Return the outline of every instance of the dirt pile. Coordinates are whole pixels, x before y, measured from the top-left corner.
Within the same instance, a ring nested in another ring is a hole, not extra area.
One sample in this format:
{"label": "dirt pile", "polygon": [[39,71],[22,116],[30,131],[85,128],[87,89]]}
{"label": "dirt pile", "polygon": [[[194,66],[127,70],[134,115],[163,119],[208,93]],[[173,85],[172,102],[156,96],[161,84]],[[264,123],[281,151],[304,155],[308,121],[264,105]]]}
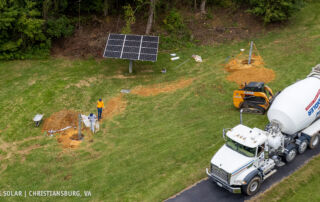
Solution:
{"label": "dirt pile", "polygon": [[73,135],[78,134],[78,130],[76,129],[78,125],[78,113],[74,111],[68,110],[61,110],[63,111],[56,112],[52,114],[49,118],[45,119],[42,129],[42,131],[52,131],[50,130],[56,131],[68,127],[66,126],[71,126],[71,128],[54,134],[57,140],[62,146],[64,148],[74,148],[78,147],[81,142],[72,138]]}
{"label": "dirt pile", "polygon": [[138,86],[131,91],[131,94],[135,94],[143,96],[153,96],[157,95],[161,93],[173,92],[179,89],[184,88],[188,86],[192,83],[194,79],[190,79],[184,80],[186,79],[182,79],[178,81],[173,83],[161,84],[153,85],[149,87]]}
{"label": "dirt pile", "polygon": [[[74,137],[77,137],[78,135],[78,130],[73,128],[62,132],[62,133],[56,136],[57,140],[62,146],[64,148],[74,148],[78,147],[81,143],[82,141]],[[82,136],[83,138],[83,135]]]}
{"label": "dirt pile", "polygon": [[125,110],[127,103],[122,97],[122,94],[120,94],[117,96],[112,98],[107,102],[104,111],[103,109],[102,118],[105,119],[110,119],[114,116],[119,114]]}
{"label": "dirt pile", "polygon": [[243,70],[236,71],[227,76],[227,78],[229,81],[233,81],[240,85],[240,84],[252,82],[254,81],[259,82],[263,82],[267,83],[271,81],[275,78],[275,74],[273,70],[262,67],[258,68],[251,68]]}
{"label": "dirt pile", "polygon": [[63,129],[64,128],[68,126],[76,127],[78,122],[78,113],[74,111],[68,110],[61,110],[63,111],[56,112],[52,114],[49,118],[45,119],[42,129],[42,131],[57,130]]}
{"label": "dirt pile", "polygon": [[231,73],[227,76],[227,80],[232,81],[230,82],[235,82],[240,85],[246,82],[247,83],[255,81],[258,82],[263,82],[267,83],[275,79],[275,74],[273,70],[265,68],[264,66],[264,62],[261,56],[259,55],[252,55],[252,59],[250,64],[248,64],[248,55],[245,55],[241,53],[238,56],[230,60],[225,66],[225,70]]}
{"label": "dirt pile", "polygon": [[233,72],[234,71],[247,69],[255,67],[263,67],[264,65],[264,64],[263,60],[261,56],[252,55],[252,58],[250,66],[248,63],[248,58],[244,57],[237,57],[232,59],[225,65],[225,69],[229,72]]}

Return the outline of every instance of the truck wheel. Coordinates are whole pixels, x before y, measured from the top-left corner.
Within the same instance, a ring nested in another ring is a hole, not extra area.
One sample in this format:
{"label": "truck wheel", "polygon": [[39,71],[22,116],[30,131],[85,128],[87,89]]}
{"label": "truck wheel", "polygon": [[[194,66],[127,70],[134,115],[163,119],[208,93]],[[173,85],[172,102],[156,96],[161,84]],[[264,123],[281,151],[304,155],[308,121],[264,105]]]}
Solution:
{"label": "truck wheel", "polygon": [[243,186],[243,191],[245,194],[250,196],[253,195],[259,191],[261,183],[261,178],[259,176],[255,176],[255,177],[251,179],[249,183],[247,185]]}
{"label": "truck wheel", "polygon": [[313,135],[313,136],[310,141],[309,146],[309,148],[314,149],[319,143],[319,136],[320,135],[317,134]]}
{"label": "truck wheel", "polygon": [[293,161],[296,156],[297,152],[295,148],[292,148],[292,149],[288,151],[288,152],[285,156],[285,158],[286,162],[290,162]]}
{"label": "truck wheel", "polygon": [[307,140],[303,140],[300,144],[298,148],[298,153],[301,154],[305,152],[307,148],[308,144]]}

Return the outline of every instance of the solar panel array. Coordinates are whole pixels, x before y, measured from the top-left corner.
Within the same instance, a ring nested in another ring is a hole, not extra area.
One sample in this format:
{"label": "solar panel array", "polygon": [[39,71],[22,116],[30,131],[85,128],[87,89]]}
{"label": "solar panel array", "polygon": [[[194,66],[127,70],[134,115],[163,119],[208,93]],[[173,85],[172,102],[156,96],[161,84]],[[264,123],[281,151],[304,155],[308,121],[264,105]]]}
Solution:
{"label": "solar panel array", "polygon": [[117,58],[133,60],[150,61],[155,62],[157,59],[158,48],[159,40],[159,36],[153,36],[121,34],[109,34],[109,35],[103,56],[107,58]]}

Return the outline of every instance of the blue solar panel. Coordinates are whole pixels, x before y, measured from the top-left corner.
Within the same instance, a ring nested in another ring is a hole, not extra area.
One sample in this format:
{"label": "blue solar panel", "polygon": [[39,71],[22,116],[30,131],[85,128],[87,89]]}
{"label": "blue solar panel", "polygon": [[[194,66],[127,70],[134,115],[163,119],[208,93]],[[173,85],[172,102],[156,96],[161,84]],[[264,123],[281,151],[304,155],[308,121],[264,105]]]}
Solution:
{"label": "blue solar panel", "polygon": [[108,45],[114,45],[123,46],[123,40],[109,40],[108,43]]}
{"label": "blue solar panel", "polygon": [[117,52],[107,51],[109,52],[105,52],[104,57],[115,58],[120,58],[121,54],[121,52]]}
{"label": "blue solar panel", "polygon": [[157,59],[158,48],[159,38],[158,36],[153,36],[135,35],[129,34],[131,35],[117,34],[109,34],[109,35],[103,56],[107,58],[114,58],[134,60],[153,61],[154,63]]}
{"label": "blue solar panel", "polygon": [[152,54],[156,55],[157,53],[157,49],[149,48],[141,48],[141,52],[140,53]]}
{"label": "blue solar panel", "polygon": [[117,51],[121,52],[122,50],[122,46],[113,46],[108,44],[107,49],[111,51]]}
{"label": "blue solar panel", "polygon": [[129,46],[140,47],[141,43],[140,41],[130,41],[126,40],[124,46]]}
{"label": "blue solar panel", "polygon": [[127,53],[123,52],[122,55],[122,57],[120,58],[134,60],[138,60],[139,56],[139,54],[137,53]]}
{"label": "blue solar panel", "polygon": [[139,49],[141,48],[138,47],[124,47],[123,50],[123,52],[130,52],[135,53],[139,53]]}
{"label": "blue solar panel", "polygon": [[142,47],[149,48],[156,48],[157,49],[158,48],[158,44],[157,43],[149,42],[142,42]]}
{"label": "blue solar panel", "polygon": [[154,42],[158,43],[159,37],[155,36],[144,36],[143,39],[143,41]]}
{"label": "blue solar panel", "polygon": [[146,61],[156,61],[157,59],[157,55],[142,54],[140,54],[140,56],[139,60]]}
{"label": "blue solar panel", "polygon": [[142,37],[141,35],[126,35],[126,40],[140,41]]}
{"label": "blue solar panel", "polygon": [[124,40],[125,36],[126,35],[120,34],[110,34],[109,37],[109,41],[111,39],[115,39]]}

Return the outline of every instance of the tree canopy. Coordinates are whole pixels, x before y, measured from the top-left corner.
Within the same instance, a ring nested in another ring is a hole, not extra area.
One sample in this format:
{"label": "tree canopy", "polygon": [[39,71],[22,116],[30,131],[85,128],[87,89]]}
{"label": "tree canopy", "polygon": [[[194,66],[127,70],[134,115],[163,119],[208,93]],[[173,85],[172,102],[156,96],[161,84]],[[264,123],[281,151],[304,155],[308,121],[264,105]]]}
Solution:
{"label": "tree canopy", "polygon": [[[296,11],[302,6],[302,0],[192,0],[125,0],[121,1],[117,0],[45,0],[41,1],[33,0],[0,0],[0,59],[9,59],[24,58],[39,52],[48,54],[51,44],[52,39],[70,36],[78,25],[80,16],[121,16],[125,19],[126,23],[121,32],[127,33],[131,33],[131,25],[135,23],[135,16],[145,16],[146,34],[152,34],[152,25],[155,23],[161,23],[171,34],[188,33],[179,14],[180,8],[187,8],[192,12],[198,12],[205,16],[207,7],[222,7],[236,9],[242,6],[246,7],[248,11],[262,18],[265,23],[269,23],[286,20]],[[163,19],[159,19],[155,16],[159,13],[166,15]]]}

